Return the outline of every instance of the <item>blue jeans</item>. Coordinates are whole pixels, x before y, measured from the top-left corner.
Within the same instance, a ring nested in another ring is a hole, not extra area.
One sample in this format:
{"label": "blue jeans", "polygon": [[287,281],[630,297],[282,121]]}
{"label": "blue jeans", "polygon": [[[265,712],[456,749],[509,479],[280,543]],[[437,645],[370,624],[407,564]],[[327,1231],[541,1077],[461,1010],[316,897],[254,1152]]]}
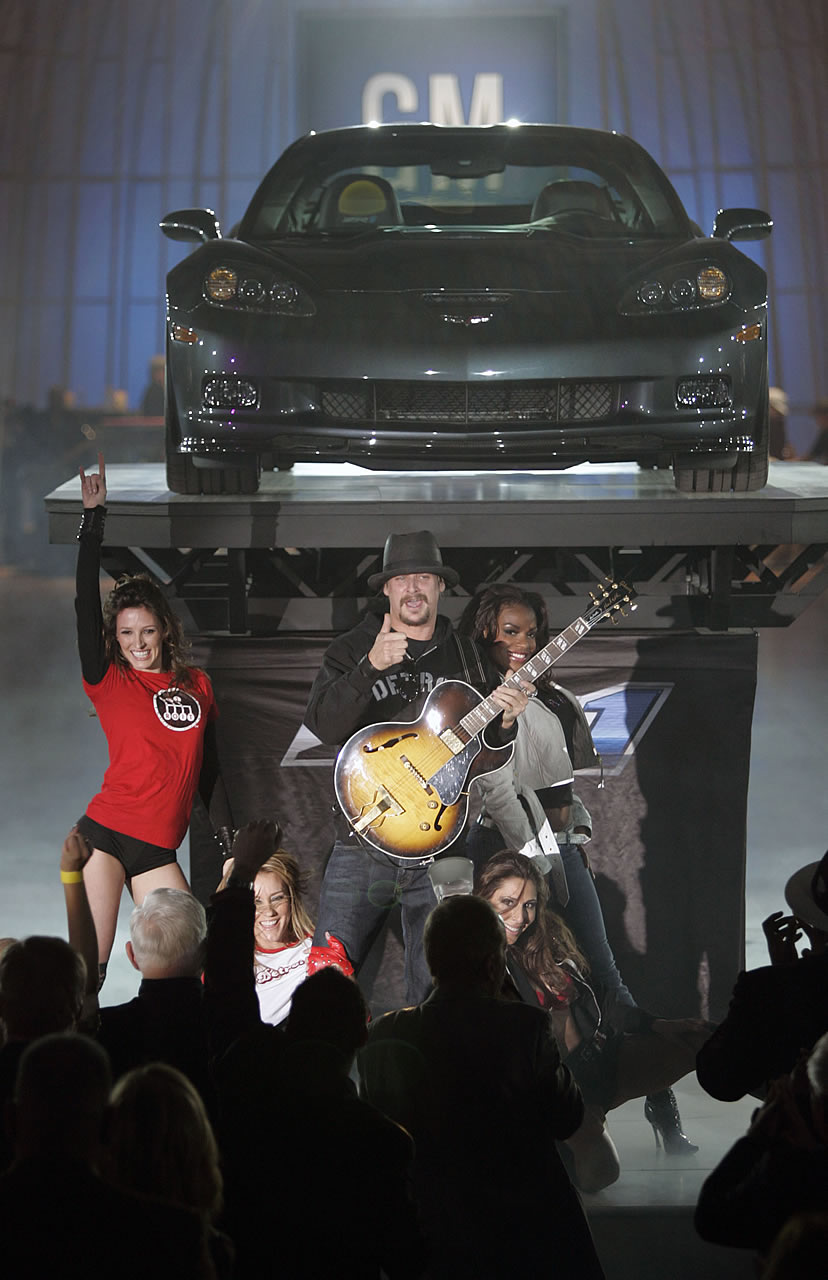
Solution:
{"label": "blue jeans", "polygon": [[[619,1003],[633,1006],[637,1003],[623,981],[608,940],[601,907],[592,873],[584,866],[580,845],[567,843],[559,846],[569,891],[569,901],[564,908],[552,898],[550,905],[564,920],[573,933],[589,964],[592,977],[607,991],[614,992]],[[462,853],[473,861],[476,875],[487,859],[504,848],[503,838],[497,829],[475,824],[468,830]]]}
{"label": "blue jeans", "polygon": [[400,903],[404,946],[404,972],[407,1004],[420,1004],[430,992],[432,985],[423,950],[423,932],[426,919],[436,905],[436,898],[428,874],[428,866],[408,866],[362,844],[354,837],[334,844],[322,881],[314,945],[325,946],[327,931],[343,944],[357,976],[391,908]]}
{"label": "blue jeans", "polygon": [[582,846],[567,843],[559,846],[569,891],[569,902],[561,913],[587,958],[592,976],[605,991],[614,992],[619,1003],[636,1006],[636,1001],[624,983],[608,940],[600,902],[591,872],[583,863]]}

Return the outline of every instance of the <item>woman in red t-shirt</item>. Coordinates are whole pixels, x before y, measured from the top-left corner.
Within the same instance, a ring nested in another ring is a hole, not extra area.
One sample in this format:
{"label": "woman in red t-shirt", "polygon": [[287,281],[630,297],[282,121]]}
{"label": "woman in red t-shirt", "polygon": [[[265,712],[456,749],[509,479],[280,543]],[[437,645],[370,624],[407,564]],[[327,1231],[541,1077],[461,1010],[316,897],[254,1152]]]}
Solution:
{"label": "woman in red t-shirt", "polygon": [[188,664],[182,626],[158,585],[145,575],[121,579],[100,608],[100,552],[106,512],[106,484],[103,454],[99,454],[99,474],[80,472],[84,513],[80,529],[76,585],[77,632],[84,688],[93,703],[107,739],[110,760],[100,792],[92,800],[77,826],[94,850],[83,874],[98,937],[101,982],[114,939],[121,896],[125,883],[137,905],[150,890],[160,887],[189,888],[175,855],[186,832],[196,790],[210,812],[220,843],[230,852],[232,820],[219,769],[214,723],[217,712],[211,684],[205,672]]}

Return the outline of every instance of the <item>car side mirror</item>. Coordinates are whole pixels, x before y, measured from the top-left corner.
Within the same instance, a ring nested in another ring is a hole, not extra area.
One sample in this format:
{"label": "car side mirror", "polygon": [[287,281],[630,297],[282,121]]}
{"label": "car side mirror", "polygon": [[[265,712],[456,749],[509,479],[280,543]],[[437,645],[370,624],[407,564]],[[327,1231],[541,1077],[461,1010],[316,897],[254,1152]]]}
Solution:
{"label": "car side mirror", "polygon": [[753,241],[763,239],[770,235],[774,223],[767,213],[761,210],[749,208],[732,208],[718,211],[713,224],[712,237],[728,240]]}
{"label": "car side mirror", "polygon": [[206,209],[191,208],[174,211],[165,216],[159,224],[161,231],[173,241],[206,242],[222,238],[219,222],[212,210]]}

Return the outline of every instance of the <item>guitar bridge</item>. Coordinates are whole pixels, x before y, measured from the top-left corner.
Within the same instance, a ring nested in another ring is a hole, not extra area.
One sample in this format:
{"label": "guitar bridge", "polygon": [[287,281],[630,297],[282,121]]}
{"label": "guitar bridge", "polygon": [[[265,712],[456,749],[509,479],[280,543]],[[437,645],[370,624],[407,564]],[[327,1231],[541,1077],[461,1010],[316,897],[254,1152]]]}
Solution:
{"label": "guitar bridge", "polygon": [[360,816],[352,825],[357,834],[361,834],[374,823],[389,814],[396,817],[403,814],[404,809],[384,787],[380,787],[376,793],[372,804],[364,810]]}

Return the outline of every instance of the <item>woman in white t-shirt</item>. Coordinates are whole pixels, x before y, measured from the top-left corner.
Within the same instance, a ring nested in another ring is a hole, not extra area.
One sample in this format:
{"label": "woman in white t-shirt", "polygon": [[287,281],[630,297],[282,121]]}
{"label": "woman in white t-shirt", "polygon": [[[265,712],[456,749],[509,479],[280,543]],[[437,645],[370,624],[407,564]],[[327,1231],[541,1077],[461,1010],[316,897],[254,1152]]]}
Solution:
{"label": "woman in white t-shirt", "polygon": [[[254,931],[254,969],[261,1019],[274,1025],[282,1022],[289,1012],[294,991],[307,975],[314,924],[303,903],[303,878],[295,858],[280,848],[263,864],[254,881],[255,914]],[[227,883],[233,864],[231,859],[225,863],[221,889]]]}

